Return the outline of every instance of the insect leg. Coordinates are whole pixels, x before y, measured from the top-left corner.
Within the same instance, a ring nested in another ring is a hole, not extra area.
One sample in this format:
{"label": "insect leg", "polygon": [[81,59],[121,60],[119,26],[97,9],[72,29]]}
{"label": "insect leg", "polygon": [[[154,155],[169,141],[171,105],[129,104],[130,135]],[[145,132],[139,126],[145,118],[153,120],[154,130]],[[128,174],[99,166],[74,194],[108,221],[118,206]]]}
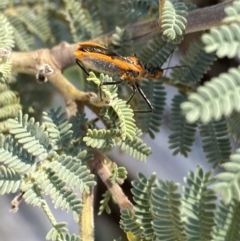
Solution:
{"label": "insect leg", "polygon": [[151,113],[153,111],[153,107],[151,103],[147,98],[140,86],[138,82],[135,82],[135,86],[136,86],[138,91],[148,106],[149,108],[149,110],[138,110],[134,112],[138,113]]}
{"label": "insect leg", "polygon": [[89,76],[89,74],[83,66],[80,60],[76,59],[76,62],[79,67],[84,71],[87,76]]}
{"label": "insect leg", "polygon": [[105,82],[101,82],[99,86],[99,92],[101,100],[102,100],[102,92],[101,87],[104,85],[116,85],[121,84],[124,80],[125,79],[120,79],[119,81]]}
{"label": "insect leg", "polygon": [[135,85],[129,83],[127,84],[131,87],[133,91],[127,102],[128,105],[133,98],[136,93],[137,90]]}
{"label": "insect leg", "polygon": [[132,94],[127,102],[128,104],[131,101],[134,96],[136,92],[136,88],[137,89],[141,96],[148,106],[150,108],[147,110],[134,110],[135,113],[151,113],[153,111],[153,107],[151,103],[147,98],[140,86],[138,82],[134,82],[136,83],[133,85],[131,85],[133,90],[133,93]]}

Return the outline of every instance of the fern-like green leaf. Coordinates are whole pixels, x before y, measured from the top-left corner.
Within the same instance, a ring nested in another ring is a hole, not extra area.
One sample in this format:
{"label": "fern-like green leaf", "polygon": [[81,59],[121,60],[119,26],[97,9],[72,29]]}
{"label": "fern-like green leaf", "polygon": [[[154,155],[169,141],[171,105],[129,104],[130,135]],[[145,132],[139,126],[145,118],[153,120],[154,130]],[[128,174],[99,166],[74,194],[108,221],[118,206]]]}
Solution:
{"label": "fern-like green leaf", "polygon": [[13,118],[17,116],[19,112],[22,108],[21,104],[17,103],[9,105],[8,105],[1,108],[0,109],[0,120],[5,120],[9,118]]}
{"label": "fern-like green leaf", "polygon": [[177,35],[183,35],[185,30],[187,21],[185,17],[187,15],[187,11],[188,9],[184,3],[182,2],[166,0],[163,5],[163,9],[161,9],[160,18],[161,26],[163,30],[163,35],[165,35],[166,36],[168,40],[173,40],[175,39]]}
{"label": "fern-like green leaf", "polygon": [[239,231],[240,227],[240,206],[239,201],[234,201],[234,200],[228,205],[224,205],[226,204],[222,203],[218,206],[216,215],[215,216],[215,225],[212,230],[212,237],[211,241],[216,241],[214,240],[221,241],[237,241],[240,239],[240,235]]}
{"label": "fern-like green leaf", "polygon": [[142,234],[142,229],[140,225],[137,221],[137,218],[133,212],[132,212],[128,209],[122,209],[121,211],[120,209],[121,215],[120,227],[126,232],[130,232],[135,236],[137,240],[140,240],[140,238]]}
{"label": "fern-like green leaf", "polygon": [[222,164],[222,165],[225,170],[221,173],[216,175],[215,178],[218,182],[215,184],[214,189],[216,192],[220,193],[221,196],[223,200],[226,204],[230,203],[233,199],[238,200],[236,201],[240,200],[240,153],[240,149],[237,149],[235,154],[230,155],[230,160],[232,161]]}
{"label": "fern-like green leaf", "polygon": [[240,28],[239,24],[235,23],[233,23],[229,25],[224,25],[218,28],[213,28],[211,29],[209,34],[205,34],[202,36],[202,40],[205,45],[205,51],[208,53],[216,51],[216,55],[220,58],[227,56],[228,58],[232,58],[236,55],[240,56]]}
{"label": "fern-like green leaf", "polygon": [[[18,93],[9,89],[9,86],[5,83],[3,83],[0,88],[0,121],[6,121],[7,118],[12,118],[16,117],[18,113],[21,108],[20,99]],[[0,73],[1,71],[1,66],[5,65],[4,64],[0,65]],[[5,81],[8,82],[8,80]]]}
{"label": "fern-like green leaf", "polygon": [[12,26],[14,35],[14,38],[17,46],[20,50],[25,51],[29,50],[31,45],[33,45],[34,41],[34,39],[33,35],[29,33],[24,25],[17,17],[17,16],[12,15],[8,15],[8,19]]}
{"label": "fern-like green leaf", "polygon": [[185,240],[186,236],[183,228],[183,224],[181,216],[181,198],[180,194],[176,193],[177,188],[178,190],[178,185],[171,181],[164,182],[160,180],[156,181],[157,186],[152,188],[151,204],[151,208],[154,218],[152,225],[156,236],[156,240]]}
{"label": "fern-like green leaf", "polygon": [[154,231],[151,222],[154,218],[153,214],[150,208],[151,206],[150,202],[150,198],[152,193],[152,188],[155,183],[156,178],[156,174],[154,173],[147,179],[142,173],[138,174],[138,180],[136,180],[132,181],[132,186],[134,187],[130,190],[134,196],[133,198],[136,203],[136,206],[134,207],[135,213],[135,215],[138,219],[138,223],[140,223],[142,227],[143,232],[142,233],[143,237],[147,240],[153,240],[154,235]]}
{"label": "fern-like green leaf", "polygon": [[0,107],[5,106],[11,104],[19,103],[19,98],[16,92],[14,92],[10,90],[7,90],[3,92],[0,92]]}
{"label": "fern-like green leaf", "polygon": [[76,189],[74,188],[79,188],[80,192],[87,192],[88,194],[90,187],[95,185],[96,183],[94,180],[94,175],[90,173],[90,172],[89,168],[85,165],[82,164],[80,159],[77,159],[70,156],[62,155],[56,159],[56,160],[49,164],[49,167],[57,173],[59,178],[68,184],[71,188]]}
{"label": "fern-like green leaf", "polygon": [[36,9],[35,8],[31,9],[27,8],[23,8],[18,10],[17,15],[15,15],[15,16],[18,21],[23,23],[25,28],[30,32],[35,35],[39,37],[41,40],[45,42],[46,41],[50,38],[51,34],[47,19],[47,11],[41,10],[43,11],[36,11]]}
{"label": "fern-like green leaf", "polygon": [[152,153],[151,148],[146,145],[142,140],[140,137],[142,134],[141,130],[138,129],[132,139],[127,138],[126,140],[122,141],[119,143],[121,150],[126,152],[138,160],[146,162],[146,158]]}
{"label": "fern-like green leaf", "polygon": [[12,168],[7,168],[2,165],[0,167],[0,195],[2,195],[8,193],[15,193],[19,188],[21,184],[22,178],[19,172],[15,170]]}
{"label": "fern-like green leaf", "polygon": [[124,141],[127,138],[131,140],[133,140],[133,138],[135,135],[136,131],[136,127],[135,120],[133,117],[133,111],[128,104],[124,101],[120,99],[114,99],[113,103],[112,104],[112,108],[114,109],[118,116],[119,117],[120,125],[119,127],[121,131],[121,136]]}
{"label": "fern-like green leaf", "polygon": [[98,10],[96,5],[92,5],[89,10],[89,16],[91,20],[90,22],[91,24],[90,30],[91,38],[95,38],[99,36],[103,33],[103,29],[102,22],[99,17],[100,14]]}
{"label": "fern-like green leaf", "polygon": [[229,157],[231,153],[231,144],[230,140],[228,136],[228,130],[225,119],[223,119],[217,122],[215,121],[212,121],[207,124],[201,124],[200,127],[200,134],[202,138],[203,148],[203,150],[206,154],[206,158],[208,159],[209,163],[213,163],[213,168],[216,168],[218,165],[226,162],[229,161]]}
{"label": "fern-like green leaf", "polygon": [[225,12],[227,16],[227,17],[223,19],[223,23],[226,23],[226,25],[223,25],[218,28],[212,28],[209,33],[207,33],[202,36],[202,40],[205,45],[205,51],[209,53],[210,52],[216,51],[217,57],[222,58],[226,56],[230,58],[232,58],[236,55],[240,56],[240,27],[238,22],[240,22],[240,12],[239,1],[234,1],[233,3],[225,8]]}
{"label": "fern-like green leaf", "polygon": [[121,11],[123,15],[132,20],[136,20],[144,18],[148,16],[150,16],[152,17],[157,15],[157,10],[156,12],[158,6],[152,2],[151,1],[141,0],[131,0],[133,1],[123,2],[122,4]]}
{"label": "fern-like green leaf", "polygon": [[80,113],[76,114],[77,115],[73,117],[75,118],[70,119],[70,122],[72,126],[71,128],[72,132],[72,138],[76,140],[81,140],[81,139],[85,133],[85,132],[82,127],[85,125],[86,125],[86,123],[88,119],[87,119],[85,114],[78,114]]}
{"label": "fern-like green leaf", "polygon": [[37,181],[43,191],[44,194],[49,195],[50,195],[54,203],[56,208],[60,208],[64,209],[68,211],[69,209],[73,211],[74,216],[75,220],[77,220],[79,215],[79,213],[82,207],[81,199],[77,199],[76,194],[73,193],[73,191],[65,187],[65,183],[59,178],[59,174],[56,173],[51,169],[50,168],[45,171],[46,175],[47,176],[39,175]]}
{"label": "fern-like green leaf", "polygon": [[122,29],[118,27],[116,27],[116,33],[113,34],[113,39],[109,48],[120,55],[124,56],[128,56],[132,54],[133,52],[133,42],[131,37],[129,33],[124,29]]}
{"label": "fern-like green leaf", "polygon": [[175,155],[179,153],[186,157],[188,156],[188,154],[191,150],[191,146],[192,146],[195,139],[195,135],[197,127],[197,124],[190,124],[186,122],[185,118],[181,113],[180,104],[185,101],[186,101],[187,97],[183,94],[178,94],[180,95],[175,95],[172,101],[172,107],[170,117],[170,124],[169,128],[172,133],[169,136],[169,147],[170,149],[174,149],[173,155]]}
{"label": "fern-like green leaf", "polygon": [[41,159],[42,158],[46,158],[47,152],[52,149],[50,141],[46,131],[44,130],[44,126],[39,124],[37,121],[36,124],[34,118],[30,118],[30,120],[28,120],[28,115],[22,115],[22,111],[21,113],[20,111],[17,119],[11,119],[8,121],[10,130],[10,132],[21,146],[22,146],[23,149],[27,150],[27,152],[32,154],[33,156],[37,156]]}
{"label": "fern-like green leaf", "polygon": [[[62,222],[63,223],[58,223],[54,225],[54,227],[50,230],[46,236],[46,240],[59,241],[66,241],[65,236],[66,235],[68,234],[68,231],[66,227],[66,223]],[[70,241],[80,241],[78,237],[77,239],[74,240],[74,239]]]}
{"label": "fern-like green leaf", "polygon": [[189,240],[211,240],[211,231],[214,224],[214,218],[215,206],[216,197],[213,192],[209,187],[212,182],[210,178],[210,172],[204,173],[201,167],[197,167],[196,172],[189,172],[188,177],[184,179],[184,180],[187,185],[184,189],[183,208],[183,213],[187,216],[186,223],[186,232]]}
{"label": "fern-like green leaf", "polygon": [[100,130],[94,129],[88,129],[88,130],[85,137],[83,139],[84,142],[86,142],[86,145],[95,148],[99,149],[102,148],[112,148],[115,146],[115,142],[114,137],[117,137],[118,135],[116,131],[101,129]]}
{"label": "fern-like green leaf", "polygon": [[0,14],[0,82],[6,82],[8,77],[10,74],[12,69],[11,68],[11,63],[9,59],[8,58],[10,54],[11,49],[14,47],[14,39],[13,29],[12,27],[4,15]]}
{"label": "fern-like green leaf", "polygon": [[[152,81],[144,81],[141,83],[141,87],[148,99],[151,103],[153,107],[153,111],[151,114],[141,115],[137,115],[137,118],[136,116],[138,126],[144,133],[148,133],[152,139],[153,138],[155,137],[154,133],[158,133],[160,130],[160,125],[161,127],[164,112],[166,99],[166,93],[161,81],[156,81],[150,80]],[[146,109],[147,108],[146,103],[145,101],[141,99],[138,103],[137,109],[142,110]]]}
{"label": "fern-like green leaf", "polygon": [[227,118],[226,119],[228,127],[228,129],[231,134],[235,140],[239,143],[240,141],[240,130],[239,125],[240,127],[240,113],[236,111],[233,111],[231,115]]}
{"label": "fern-like green leaf", "polygon": [[62,113],[61,108],[59,108],[55,111],[51,109],[48,113],[44,112],[43,113],[43,122],[45,126],[48,133],[48,135],[52,142],[58,146],[57,148],[68,146],[72,138],[73,131],[71,129],[72,125],[68,122],[67,117],[65,113]]}
{"label": "fern-like green leaf", "polygon": [[119,125],[120,127],[120,122],[117,114],[114,110],[113,108],[104,107],[102,108],[101,109],[99,113],[100,116],[102,116],[103,120],[109,125],[111,129],[118,129]]}
{"label": "fern-like green leaf", "polygon": [[89,17],[88,10],[84,9],[81,3],[74,0],[64,0],[65,6],[65,10],[61,12],[65,17],[69,24],[70,29],[73,39],[74,42],[78,42],[82,40],[91,38],[91,23]]}
{"label": "fern-like green leaf", "polygon": [[100,206],[99,208],[98,215],[101,215],[102,214],[104,210],[109,214],[111,213],[111,210],[108,203],[109,203],[109,202],[112,198],[111,192],[108,190],[102,195],[103,197],[103,198],[100,202]]}
{"label": "fern-like green leaf", "polygon": [[240,20],[239,21],[240,15],[240,5],[239,1],[234,1],[232,4],[232,5],[226,7],[224,10],[227,16],[223,20],[223,22],[232,22],[234,21],[239,22]]}
{"label": "fern-like green leaf", "polygon": [[220,76],[216,78],[212,78],[211,81],[205,83],[204,86],[197,87],[197,93],[191,93],[188,98],[188,101],[181,104],[181,108],[186,117],[187,121],[191,123],[195,122],[199,119],[204,123],[208,123],[211,119],[220,120],[222,116],[229,116],[232,112],[234,110],[240,111],[240,90],[240,70],[235,68],[231,68],[227,73],[220,74]]}
{"label": "fern-like green leaf", "polygon": [[165,42],[162,36],[158,36],[151,40],[146,46],[142,48],[140,52],[137,54],[140,59],[145,63],[147,63],[148,67],[161,67],[169,56],[174,50],[176,47],[176,45],[171,42]]}
{"label": "fern-like green leaf", "polygon": [[26,203],[30,204],[37,207],[42,207],[42,206],[45,201],[42,196],[40,188],[36,183],[34,179],[30,180],[27,179],[27,180],[22,183],[21,188],[21,189],[24,193],[23,197]]}
{"label": "fern-like green leaf", "polygon": [[216,60],[215,53],[206,53],[203,48],[203,44],[198,40],[196,40],[192,42],[191,43],[186,54],[182,57],[178,65],[183,67],[179,68],[174,68],[171,74],[171,78],[173,82],[179,82],[183,83],[192,84],[198,82],[203,76],[210,68],[210,65]]}
{"label": "fern-like green leaf", "polygon": [[30,154],[18,144],[16,140],[9,136],[6,136],[0,135],[0,158],[1,162],[8,166],[9,168],[13,168],[16,171],[20,172],[24,172],[28,170],[35,162],[35,158],[34,156]]}
{"label": "fern-like green leaf", "polygon": [[112,183],[119,183],[121,184],[127,177],[128,172],[127,172],[126,168],[122,167],[118,167],[114,162],[115,165],[113,166],[113,170],[111,171],[110,180]]}
{"label": "fern-like green leaf", "polygon": [[0,15],[0,44],[1,48],[3,47],[7,49],[7,50],[11,50],[14,46],[14,41],[13,30],[9,22],[5,16],[1,14]]}
{"label": "fern-like green leaf", "polygon": [[[100,78],[98,78],[92,71],[91,73],[90,71],[89,76],[87,79],[89,81],[93,81],[98,87],[101,83],[108,82],[113,82],[112,77],[107,76],[109,75],[100,74]],[[113,99],[117,97],[117,86],[115,85],[103,85],[102,84],[101,89],[104,95],[110,99]]]}

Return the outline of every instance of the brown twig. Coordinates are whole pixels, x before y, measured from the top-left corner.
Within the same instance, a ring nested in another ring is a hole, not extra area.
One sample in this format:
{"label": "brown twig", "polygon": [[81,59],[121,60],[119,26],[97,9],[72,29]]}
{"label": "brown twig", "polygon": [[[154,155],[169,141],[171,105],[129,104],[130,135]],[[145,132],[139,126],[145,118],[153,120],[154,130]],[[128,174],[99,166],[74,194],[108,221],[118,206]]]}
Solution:
{"label": "brown twig", "polygon": [[109,161],[105,160],[106,158],[104,155],[96,150],[95,153],[95,157],[91,163],[94,167],[94,169],[97,173],[108,189],[111,193],[114,199],[118,205],[120,209],[128,209],[132,211],[133,211],[133,206],[129,199],[128,198],[124,193],[118,183],[115,183],[111,182],[110,177],[111,174],[109,170],[105,164],[103,163]]}
{"label": "brown twig", "polygon": [[[212,6],[195,10],[188,13],[187,20],[187,24],[185,34],[207,30],[213,27],[217,27],[221,24],[221,20],[225,17],[224,8],[232,4],[234,0],[228,0],[224,2],[213,6]],[[153,19],[127,26],[125,29],[131,34],[133,42],[139,42],[146,41],[161,33],[162,31],[157,19]],[[112,36],[114,32],[112,32],[94,39],[94,41],[108,43],[112,41]]]}
{"label": "brown twig", "polygon": [[93,206],[94,198],[94,189],[92,186],[90,189],[90,193],[83,193],[82,196],[82,201],[84,205],[82,210],[80,213],[79,221],[80,231],[80,235],[82,239],[82,240],[93,241],[94,241],[94,209],[93,211],[94,204]]}

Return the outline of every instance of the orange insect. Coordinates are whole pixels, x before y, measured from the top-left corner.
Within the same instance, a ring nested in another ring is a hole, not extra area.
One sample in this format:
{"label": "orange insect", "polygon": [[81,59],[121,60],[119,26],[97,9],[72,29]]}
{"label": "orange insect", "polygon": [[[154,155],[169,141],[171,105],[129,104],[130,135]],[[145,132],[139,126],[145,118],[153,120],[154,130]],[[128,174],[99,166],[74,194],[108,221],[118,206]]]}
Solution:
{"label": "orange insect", "polygon": [[[76,62],[83,70],[87,75],[89,75],[83,66],[98,72],[103,73],[110,75],[116,75],[120,77],[120,81],[110,82],[104,82],[100,85],[113,85],[122,83],[123,81],[127,81],[129,86],[131,87],[133,91],[132,94],[127,102],[128,103],[130,102],[136,93],[137,90],[145,101],[149,107],[149,110],[138,110],[134,112],[143,113],[152,112],[153,107],[150,101],[149,101],[139,85],[139,82],[144,79],[156,79],[162,76],[163,72],[162,68],[148,68],[142,64],[140,60],[136,56],[132,56],[124,57],[119,55],[96,43],[92,42],[85,42],[78,45],[77,49],[74,53],[76,58]],[[100,98],[102,99],[101,87],[100,89]]]}

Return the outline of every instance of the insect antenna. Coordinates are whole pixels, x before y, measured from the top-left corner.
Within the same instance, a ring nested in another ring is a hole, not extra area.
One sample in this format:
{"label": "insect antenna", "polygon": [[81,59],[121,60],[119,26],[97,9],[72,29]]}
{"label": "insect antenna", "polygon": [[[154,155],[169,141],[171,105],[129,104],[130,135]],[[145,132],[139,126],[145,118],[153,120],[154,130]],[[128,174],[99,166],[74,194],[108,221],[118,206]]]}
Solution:
{"label": "insect antenna", "polygon": [[182,68],[188,68],[195,80],[196,81],[197,81],[196,78],[193,73],[191,69],[188,65],[183,65],[181,66],[176,66],[164,68],[163,67],[162,71],[169,69]]}

